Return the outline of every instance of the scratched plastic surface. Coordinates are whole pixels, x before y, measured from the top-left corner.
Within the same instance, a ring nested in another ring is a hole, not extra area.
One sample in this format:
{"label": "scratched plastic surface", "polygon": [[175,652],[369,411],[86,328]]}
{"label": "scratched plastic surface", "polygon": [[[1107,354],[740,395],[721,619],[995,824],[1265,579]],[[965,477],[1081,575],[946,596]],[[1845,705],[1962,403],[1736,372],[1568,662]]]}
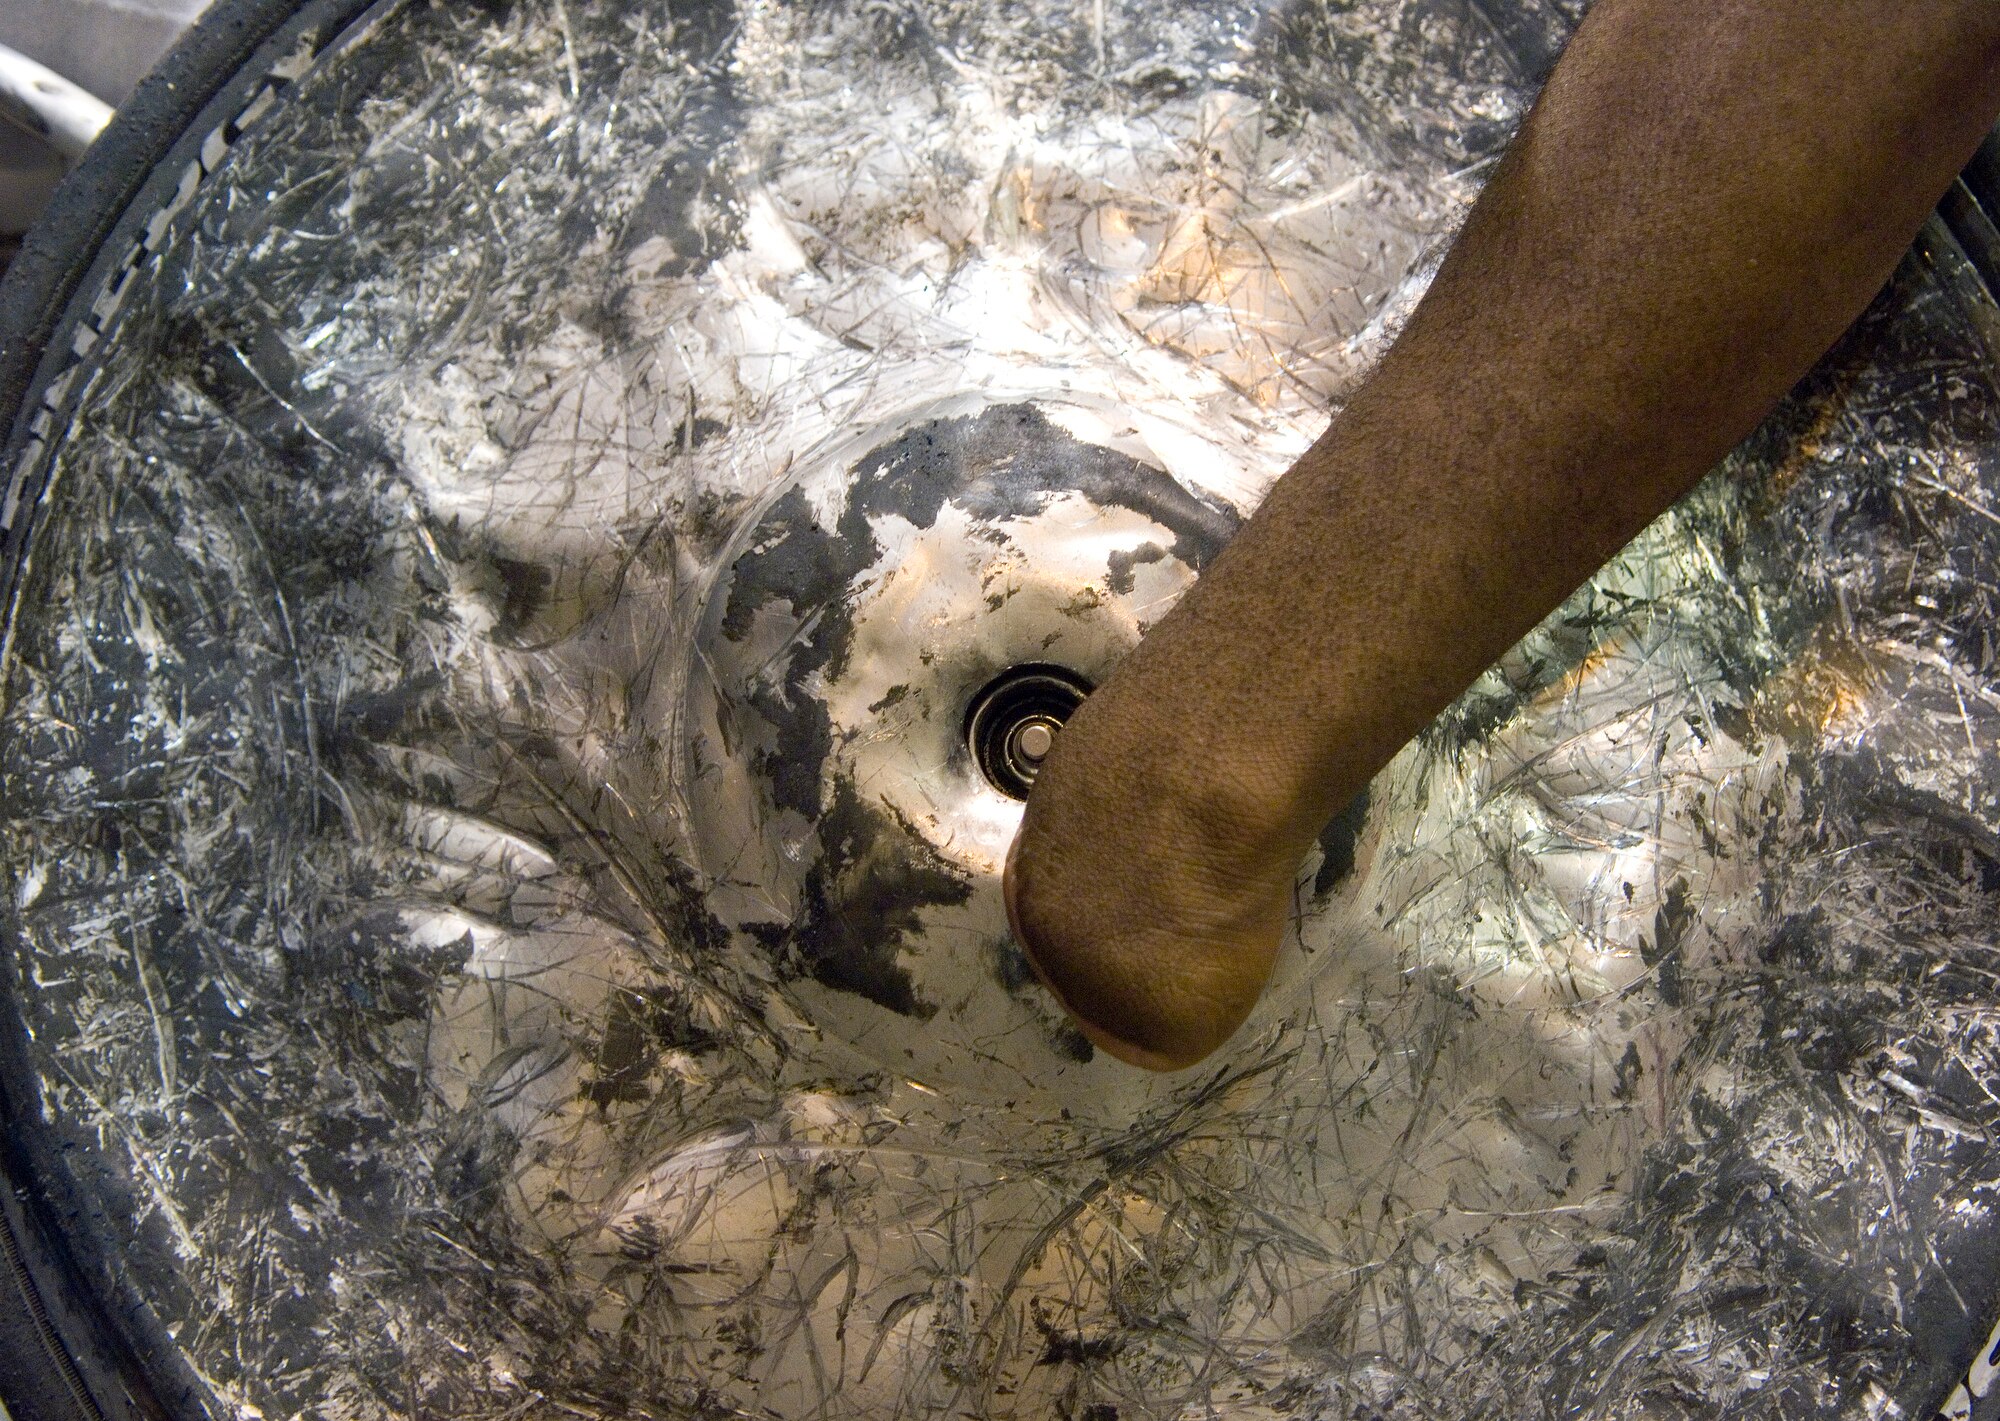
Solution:
{"label": "scratched plastic surface", "polygon": [[1911,1416],[1938,1404],[1993,1321],[2000,946],[2000,423],[1990,298],[1939,232],[1764,429],[1405,750],[1302,874],[1296,928],[1270,1001],[1211,1064],[1159,1080],[1089,1057],[1021,970],[993,885],[1017,809],[972,780],[951,717],[986,670],[1033,658],[1100,675],[1187,582],[1383,348],[1575,16],[1560,4],[666,3],[393,5],[289,58],[280,90],[175,212],[81,374],[78,415],[26,457],[49,478],[5,653],[3,907],[47,1126],[120,1247],[142,1326],[172,1340],[218,1416],[1293,1418]]}

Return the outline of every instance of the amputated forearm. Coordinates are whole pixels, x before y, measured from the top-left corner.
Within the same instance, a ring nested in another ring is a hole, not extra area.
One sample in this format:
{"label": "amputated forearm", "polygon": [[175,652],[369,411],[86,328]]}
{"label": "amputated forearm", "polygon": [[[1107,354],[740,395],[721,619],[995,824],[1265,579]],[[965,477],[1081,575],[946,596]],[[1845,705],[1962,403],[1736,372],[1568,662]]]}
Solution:
{"label": "amputated forearm", "polygon": [[1227,686],[1232,705],[1262,708],[1245,746],[1306,821],[1324,819],[1404,741],[1743,436],[1863,308],[2000,107],[2000,5],[1948,0],[1904,5],[1813,0],[1697,5],[1667,0],[1602,0],[1586,21],[1391,356],[1311,454],[1281,482],[1242,536],[1145,654],[1178,660],[1219,692],[1234,676],[1254,679],[1255,696]]}
{"label": "amputated forearm", "polygon": [[1738,441],[1862,310],[2000,107],[2000,0],[1597,0],[1394,349],[1313,449],[1282,480],[1220,559],[1067,726],[1036,784],[1007,882],[1018,930],[1040,975],[1100,1044],[1141,1065],[1183,1066],[1212,1050],[1245,1019],[1274,962],[1295,869],[1320,828],[1415,732]]}

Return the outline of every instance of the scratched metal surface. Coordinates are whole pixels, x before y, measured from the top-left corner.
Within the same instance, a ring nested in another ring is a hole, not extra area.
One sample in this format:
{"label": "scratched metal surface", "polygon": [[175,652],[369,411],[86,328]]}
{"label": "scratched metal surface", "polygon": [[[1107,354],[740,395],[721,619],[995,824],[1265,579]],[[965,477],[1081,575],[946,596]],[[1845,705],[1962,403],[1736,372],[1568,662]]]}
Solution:
{"label": "scratched metal surface", "polygon": [[1048,659],[1099,676],[1188,581],[1384,346],[1575,15],[1566,4],[1098,5],[525,3],[386,6],[284,65],[287,87],[177,209],[80,377],[78,413],[15,471],[50,477],[5,645],[3,906],[48,1141],[105,1213],[134,1288],[225,1416],[1636,1417],[1910,1415],[1940,1400],[1994,1320],[2000,869],[2000,422],[1990,297],[1938,233],[1769,425],[1401,754],[1301,877],[1297,926],[1270,1002],[1214,1063],[1160,1080],[1108,1065],[1067,1033],[1007,942],[994,879],[1018,807],[981,787],[955,737],[964,699],[999,666]]}

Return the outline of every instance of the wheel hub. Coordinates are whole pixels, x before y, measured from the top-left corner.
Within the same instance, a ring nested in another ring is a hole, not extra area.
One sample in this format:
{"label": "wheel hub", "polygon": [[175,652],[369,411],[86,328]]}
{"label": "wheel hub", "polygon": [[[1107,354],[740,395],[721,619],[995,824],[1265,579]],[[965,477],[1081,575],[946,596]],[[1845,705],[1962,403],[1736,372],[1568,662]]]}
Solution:
{"label": "wheel hub", "polygon": [[689,772],[701,865],[717,882],[709,903],[727,923],[758,935],[817,1023],[879,1062],[927,1081],[1016,1090],[1086,1067],[1093,1050],[1038,986],[1007,930],[999,880],[1025,797],[1064,720],[1196,576],[1233,530],[1236,515],[1195,498],[1147,455],[1073,405],[1040,401],[931,409],[827,452],[773,493],[735,541],[706,607],[690,678]]}

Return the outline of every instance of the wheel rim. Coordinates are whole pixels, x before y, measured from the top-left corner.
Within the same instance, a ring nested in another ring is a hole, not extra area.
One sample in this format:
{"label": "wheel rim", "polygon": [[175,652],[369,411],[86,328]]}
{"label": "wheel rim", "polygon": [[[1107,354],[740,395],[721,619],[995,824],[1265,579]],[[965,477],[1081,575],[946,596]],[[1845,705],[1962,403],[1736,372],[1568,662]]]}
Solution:
{"label": "wheel rim", "polygon": [[13,1046],[29,1151],[89,1199],[145,1313],[125,1328],[220,1407],[472,1416],[620,1404],[809,1414],[1176,1415],[1199,1399],[1225,1412],[1513,1413],[1515,1396],[1787,1415],[1937,1399],[1990,1325],[1984,1097],[1990,931],[1997,781],[1987,650],[2000,401],[1978,330],[1992,303],[1941,233],[1774,421],[1406,751],[1301,882],[1301,923],[1271,1000],[1212,1072],[1154,1082],[1087,1058],[1008,952],[993,885],[1012,802],[983,788],[963,727],[982,686],[1045,659],[1094,681],[1182,586],[1380,349],[1562,27],[1530,5],[1490,31],[1407,32],[1204,10],[1161,28],[1116,5],[1082,28],[1014,12],[663,10],[572,3],[467,14],[384,5],[269,64],[231,69],[242,117],[140,259],[113,244],[83,284],[13,438],[5,804],[23,1035]]}

